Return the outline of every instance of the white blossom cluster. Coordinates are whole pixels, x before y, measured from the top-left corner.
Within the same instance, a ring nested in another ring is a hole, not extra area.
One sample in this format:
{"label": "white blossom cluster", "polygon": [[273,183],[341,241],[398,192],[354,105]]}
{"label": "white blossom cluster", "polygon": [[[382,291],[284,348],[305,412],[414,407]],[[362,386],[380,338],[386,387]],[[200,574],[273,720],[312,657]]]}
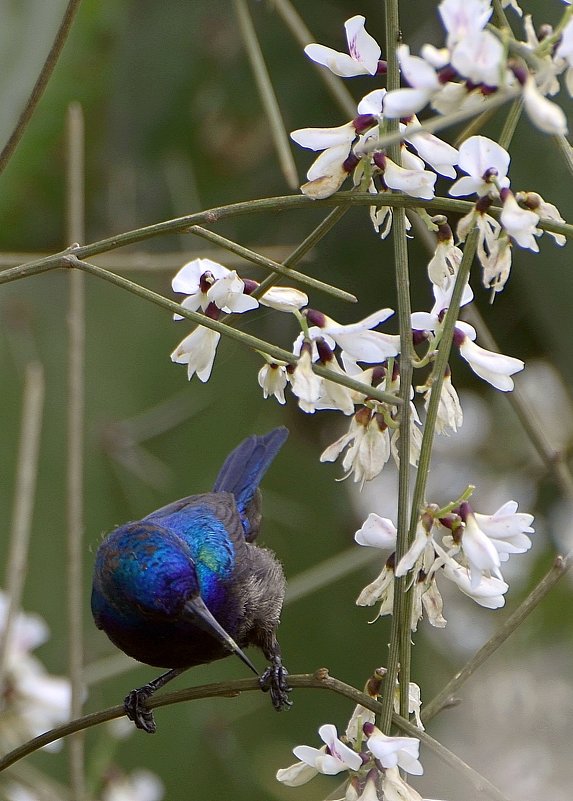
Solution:
{"label": "white blossom cluster", "polygon": [[386,736],[374,723],[374,714],[362,706],[357,706],[343,737],[339,739],[336,727],[332,724],[325,724],[320,727],[318,733],[324,745],[319,748],[304,745],[296,746],[292,751],[299,761],[277,772],[277,780],[288,786],[297,787],[306,783],[318,774],[335,775],[346,773],[348,780],[345,790],[344,801],[375,801],[380,798],[389,801],[423,801],[419,793],[402,778],[400,771],[420,776],[424,770],[418,758],[420,742],[416,737]]}
{"label": "white blossom cluster", "polygon": [[[540,131],[560,136],[568,132],[565,114],[551,98],[561,90],[560,75],[569,94],[573,96],[573,8],[568,4],[555,30],[545,24],[539,36],[515,0],[502,3],[523,18],[524,41],[511,41],[489,23],[493,13],[491,0],[442,0],[437,9],[446,34],[443,48],[426,43],[415,56],[405,43],[396,48],[403,87],[392,91],[377,87],[358,102],[356,118],[335,128],[303,128],[290,134],[295,143],[319,153],[300,190],[312,200],[330,197],[351,177],[353,186],[378,197],[370,212],[375,229],[384,239],[392,228],[392,207],[379,200],[397,191],[414,198],[433,200],[437,178],[449,180],[448,194],[453,198],[472,198],[471,208],[459,221],[454,234],[445,215],[420,215],[436,235],[436,248],[426,267],[435,300],[430,311],[415,311],[411,317],[412,342],[418,356],[413,367],[432,368],[469,233],[477,227],[477,253],[484,287],[494,294],[502,291],[509,277],[514,247],[537,252],[545,223],[564,223],[558,209],[537,193],[513,189],[509,178],[510,153],[485,135],[470,135],[456,148],[424,129],[416,115],[429,107],[446,121],[460,111],[479,114],[505,99],[521,98],[530,120]],[[410,629],[415,631],[423,615],[435,627],[446,626],[439,583],[446,579],[483,608],[502,608],[508,587],[501,570],[511,555],[530,550],[533,516],[519,511],[516,501],[507,501],[491,515],[474,511],[468,502],[469,492],[442,508],[427,502],[420,515],[412,543],[401,559],[396,558],[397,532],[393,521],[371,512],[354,537],[357,544],[385,551],[383,570],[357,597],[358,606],[379,605],[375,619],[393,613],[395,578],[406,577],[413,596]],[[396,407],[321,378],[311,369],[316,363],[396,397],[400,384],[400,338],[377,329],[394,313],[385,308],[354,324],[342,325],[318,310],[306,308],[297,314],[303,328],[292,349],[299,359],[295,368],[284,366],[279,395],[268,382],[270,363],[258,377],[266,396],[274,393],[282,404],[287,380],[305,413],[334,408],[351,417],[349,429],[323,451],[321,461],[342,460],[342,469],[361,486],[378,476],[392,456],[397,462],[398,414]],[[298,746],[293,752],[300,762],[278,772],[277,780],[296,787],[318,774],[348,773],[345,801],[413,801],[421,797],[401,778],[400,771],[419,775],[418,739],[387,736],[374,727],[374,718],[362,707],[341,739],[331,723],[319,728],[323,747]],[[365,29],[365,18],[358,14],[345,22],[348,54],[316,43],[304,48],[308,57],[340,77],[371,76],[377,80],[387,72],[379,44]],[[486,350],[476,343],[476,330],[460,319],[454,324],[453,347],[478,377],[504,393],[514,389],[513,376],[525,368],[521,359]],[[463,422],[463,413],[448,364],[440,392],[436,426],[437,434],[455,434]],[[410,404],[410,461],[416,466],[421,448],[421,424],[411,391]],[[397,119],[401,136],[400,164],[390,158],[384,140]],[[427,409],[432,393],[432,370],[416,388]],[[474,299],[467,282],[460,301],[463,307]],[[420,726],[419,695],[410,710]],[[566,244],[564,235],[548,232],[558,246]]]}
{"label": "white blossom cluster", "polygon": [[513,554],[525,553],[531,546],[531,540],[527,535],[533,532],[531,515],[517,512],[518,504],[513,501],[507,502],[490,516],[474,512],[468,502],[464,501],[448,512],[429,505],[420,518],[412,545],[396,565],[396,528],[390,519],[371,513],[355,535],[355,540],[359,545],[381,549],[389,554],[380,575],[362,590],[357,600],[357,605],[370,606],[380,602],[380,607],[376,619],[382,616],[392,614],[395,578],[407,575],[411,570],[414,599],[412,610],[411,629],[415,631],[424,612],[431,625],[442,628],[447,624],[443,614],[443,603],[436,579],[440,575],[451,581],[466,595],[483,607],[495,609],[503,606],[509,585],[504,581],[500,566]]}

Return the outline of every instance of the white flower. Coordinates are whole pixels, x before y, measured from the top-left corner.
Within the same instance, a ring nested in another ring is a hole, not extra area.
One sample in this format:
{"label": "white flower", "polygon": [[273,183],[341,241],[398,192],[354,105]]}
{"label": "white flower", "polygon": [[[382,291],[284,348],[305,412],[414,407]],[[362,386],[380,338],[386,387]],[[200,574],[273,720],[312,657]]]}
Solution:
{"label": "white flower", "polygon": [[335,193],[342,185],[349,173],[344,165],[349,154],[350,145],[340,144],[323,151],[311,166],[307,173],[308,182],[301,186],[301,191],[312,199],[323,199]]}
{"label": "white flower", "polygon": [[421,597],[422,605],[427,617],[428,621],[432,626],[442,628],[446,626],[447,622],[443,615],[443,600],[436,582],[434,573],[429,580],[427,578],[423,583],[423,589]]}
{"label": "white flower", "polygon": [[322,383],[322,379],[312,371],[312,366],[311,351],[309,347],[305,347],[302,351],[294,370],[290,377],[290,380],[293,393],[299,398],[299,407],[304,411],[308,413],[314,413],[315,409],[315,405],[321,395]]}
{"label": "white flower", "polygon": [[[524,192],[522,191],[517,193],[516,200],[527,208],[533,211],[541,217],[562,223],[566,222],[555,205],[546,201],[537,192]],[[556,244],[562,247],[566,242],[566,238],[564,235],[548,231],[548,235],[553,237]]]}
{"label": "white flower", "polygon": [[[451,374],[448,368],[443,380],[438,407],[436,423],[436,433],[448,436],[450,432],[456,433],[463,423],[463,413],[458,395],[451,381]],[[432,386],[424,391],[424,404],[427,412],[432,390]]]}
{"label": "white flower", "polygon": [[308,321],[312,324],[309,334],[314,339],[321,337],[330,338],[350,357],[356,361],[362,361],[368,363],[379,363],[399,353],[399,336],[371,330],[394,314],[393,309],[387,308],[377,311],[360,321],[344,325],[329,317],[310,309],[306,312]]}
{"label": "white flower", "polygon": [[[512,263],[512,244],[510,239],[505,231],[498,238],[495,247],[483,263],[483,284],[486,288],[490,288],[496,293],[502,291],[509,277]],[[478,256],[479,254],[479,245],[478,247]]]}
{"label": "white flower", "polygon": [[452,53],[451,61],[452,65],[458,73],[475,84],[483,84],[489,87],[498,87],[504,79],[505,54],[504,45],[496,36],[487,30],[471,32],[457,43]]}
{"label": "white flower", "polygon": [[427,568],[425,572],[429,572],[429,567],[434,561],[435,556],[434,541],[432,534],[432,523],[429,524],[422,518],[418,523],[413,542],[396,567],[396,577],[400,577],[405,575],[419,562]]}
{"label": "white flower", "polygon": [[[434,195],[434,187],[437,177],[436,173],[422,169],[406,169],[398,165],[387,156],[383,156],[383,176],[384,182],[388,188],[402,191],[411,196],[426,199],[433,199]],[[378,166],[380,166],[379,162],[375,160]]]}
{"label": "white flower", "polygon": [[468,504],[463,503],[460,512],[464,525],[459,543],[468,563],[471,590],[476,590],[483,576],[494,576],[503,582],[503,577],[500,570],[500,559],[497,549],[480,527]]}
{"label": "white flower", "polygon": [[481,606],[492,609],[501,608],[505,603],[504,595],[510,587],[506,582],[495,577],[482,576],[477,586],[472,587],[468,569],[456,563],[453,559],[448,559],[443,566],[443,572],[444,576],[455,583],[461,591]]}
{"label": "white flower", "polygon": [[258,381],[259,385],[263,390],[264,397],[265,399],[272,395],[276,398],[279,403],[283,405],[286,403],[284,391],[288,382],[286,365],[271,362],[266,364],[258,371]]}
{"label": "white flower", "polygon": [[[336,409],[342,411],[345,415],[353,414],[354,408],[353,391],[342,385],[324,378],[321,384],[321,393],[315,404],[315,410]],[[332,352],[325,343],[321,348],[319,343],[319,353],[324,350],[328,352],[328,358],[323,358],[321,353],[320,361],[323,365],[333,372],[340,375],[346,375],[345,371],[341,368]]]}
{"label": "white flower", "polygon": [[[197,258],[185,264],[177,273],[172,280],[172,287],[175,292],[187,295],[181,305],[185,308],[195,312],[201,307],[204,311],[210,302],[207,296],[208,291],[216,281],[228,275],[230,271],[222,265],[210,259],[204,258]],[[175,315],[175,319],[182,319],[179,315]]]}
{"label": "white flower", "polygon": [[328,47],[318,44],[308,44],[304,50],[308,57],[317,63],[325,66],[335,74],[341,77],[351,77],[364,74],[376,75],[378,64],[381,53],[381,49],[376,41],[365,29],[365,17],[361,15],[356,15],[345,22],[346,33],[349,55],[338,52]]}
{"label": "white flower", "polygon": [[381,517],[375,513],[370,513],[360,529],[355,532],[354,538],[358,545],[389,550],[394,550],[396,546],[396,542],[397,530],[393,523],[390,519]]}
{"label": "white flower", "polygon": [[420,742],[417,738],[403,737],[391,737],[386,735],[374,725],[367,723],[364,727],[364,731],[367,736],[367,747],[384,768],[398,767],[411,774],[418,775],[423,774],[423,768],[418,759]]}
{"label": "white flower", "polygon": [[362,733],[364,722],[375,723],[376,716],[374,712],[358,703],[354,709],[345,731],[345,735],[347,739],[355,743],[362,738]]}
{"label": "white flower", "polygon": [[474,373],[501,391],[509,391],[513,389],[514,383],[511,376],[524,368],[524,364],[521,360],[483,349],[474,342],[476,335],[475,329],[466,323],[458,321],[454,333],[454,342],[458,345],[461,356],[467,361]]}
{"label": "white flower", "polygon": [[[235,271],[230,271],[222,265],[209,259],[198,258],[184,265],[173,278],[172,285],[173,290],[179,293],[184,293],[188,296],[182,301],[181,306],[192,311],[196,311],[200,308],[206,310],[210,303],[214,303],[218,308],[227,313],[235,312],[240,313],[259,307],[258,301],[244,293],[244,282],[240,279]],[[173,319],[183,319],[180,315],[175,314]]]}
{"label": "white flower", "polygon": [[453,47],[456,43],[473,33],[482,30],[487,23],[492,13],[491,3],[487,0],[443,0],[437,8],[448,33],[447,44],[449,48]]}
{"label": "white flower", "polygon": [[337,127],[323,128],[310,128],[298,129],[290,133],[291,139],[301,146],[314,151],[321,151],[344,144],[349,147],[352,142],[356,137],[356,133],[353,120],[343,125]]}
{"label": "white flower", "polygon": [[566,116],[563,110],[560,106],[544,97],[538,89],[533,76],[529,75],[523,87],[523,93],[524,106],[532,122],[542,131],[549,134],[558,135],[566,135],[568,130]]}
{"label": "white flower", "polygon": [[398,767],[385,769],[382,787],[384,801],[431,801],[431,799],[423,799],[417,791],[409,785],[402,779]]}
{"label": "white flower", "polygon": [[194,374],[203,382],[207,382],[211,374],[217,347],[220,337],[219,333],[203,326],[199,326],[180,342],[171,355],[171,360],[176,363],[188,365],[188,377],[190,381]]}
{"label": "white flower", "polygon": [[441,89],[440,81],[433,66],[424,59],[418,56],[412,56],[407,45],[403,44],[398,46],[397,53],[401,71],[409,86],[388,92],[383,100],[383,106],[384,116],[389,119],[404,118],[409,117],[424,108],[433,94]]}
{"label": "white flower", "polygon": [[349,448],[343,460],[342,466],[347,476],[354,473],[354,481],[360,483],[362,487],[364,482],[372,479],[380,473],[390,456],[390,439],[388,429],[381,415],[373,413],[364,406],[353,416],[348,432],[324,450],[320,457],[320,462],[335,461],[344,449]]}
{"label": "white flower", "polygon": [[539,217],[536,213],[528,209],[524,209],[520,207],[512,192],[508,188],[502,191],[503,208],[500,217],[501,224],[505,230],[517,243],[521,247],[529,249],[535,252],[540,251],[535,237],[541,235],[541,230],[537,228]]}
{"label": "white flower", "polygon": [[244,292],[245,285],[235,271],[229,271],[227,275],[220,279],[214,282],[207,292],[207,297],[208,301],[213,303],[225,313],[241,313],[257,308],[259,304],[257,300]]}
{"label": "white flower", "polygon": [[501,562],[507,561],[511,553],[523,553],[530,549],[532,544],[527,534],[535,532],[531,525],[534,516],[524,513],[517,513],[518,504],[514,501],[508,501],[491,515],[485,515],[475,512],[474,517],[478,526],[490,540],[499,554]]}
{"label": "white flower", "polygon": [[384,566],[381,572],[374,581],[365,586],[356,599],[356,605],[363,606],[373,606],[376,602],[381,601],[381,607],[375,619],[369,622],[374,622],[377,618],[385,615],[392,614],[394,593],[394,585],[395,577],[393,565],[394,558],[392,555]]}
{"label": "white flower", "polygon": [[[279,769],[276,774],[276,779],[287,786],[296,787],[305,784],[316,776],[319,771],[315,768],[305,762],[300,761],[284,769]],[[326,751],[326,746],[320,749],[324,754]]]}
{"label": "white flower", "polygon": [[340,741],[338,737],[336,727],[331,724],[323,724],[318,731],[320,737],[326,745],[328,754],[323,748],[319,749],[304,745],[298,746],[293,749],[294,755],[303,762],[320,773],[328,775],[335,775],[346,770],[358,770],[362,765],[362,759],[358,753]]}
{"label": "white flower", "polygon": [[259,299],[259,304],[284,312],[291,312],[299,310],[308,304],[308,296],[300,290],[290,287],[276,286],[268,288],[265,292]]}
{"label": "white flower", "polygon": [[419,156],[437,172],[441,175],[452,178],[456,176],[454,166],[458,164],[458,150],[429,132],[423,131],[416,132],[420,124],[415,115],[405,126],[401,126],[405,140],[415,148]]}
{"label": "white flower", "polygon": [[463,254],[460,248],[455,245],[448,225],[442,227],[448,229],[450,234],[449,238],[442,239],[439,231],[438,236],[438,240],[434,254],[428,264],[428,276],[431,282],[442,288],[448,286],[452,278],[455,279]]}
{"label": "white flower", "polygon": [[463,142],[459,149],[459,167],[469,175],[459,178],[450,189],[449,194],[455,197],[464,196],[476,193],[481,197],[492,193],[497,196],[496,186],[501,188],[510,186],[507,176],[510,160],[509,154],[496,142],[484,136],[472,136]]}

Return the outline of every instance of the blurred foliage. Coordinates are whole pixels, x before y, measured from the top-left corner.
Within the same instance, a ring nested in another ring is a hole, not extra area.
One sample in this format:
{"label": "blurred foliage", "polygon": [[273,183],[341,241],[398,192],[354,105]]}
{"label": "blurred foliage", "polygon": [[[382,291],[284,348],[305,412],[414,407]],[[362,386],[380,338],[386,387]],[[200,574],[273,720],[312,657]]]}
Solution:
{"label": "blurred foliage", "polygon": [[[48,252],[65,247],[65,112],[70,101],[81,101],[86,119],[86,235],[89,242],[128,229],[229,202],[286,193],[230,3],[139,0],[85,0],[52,80],[18,150],[0,180],[0,251]],[[342,424],[332,412],[306,418],[291,401],[285,410],[263,399],[256,381],[258,358],[231,343],[222,343],[210,383],[186,382],[184,368],[170,364],[169,353],[184,334],[185,322],[174,324],[166,312],[90,277],[87,281],[87,350],[85,628],[87,664],[116,652],[93,626],[89,612],[90,573],[94,550],[103,532],[180,496],[208,489],[225,455],[242,437],[284,423],[292,430],[287,446],[266,478],[264,541],[280,556],[290,577],[351,546],[359,520],[342,485],[335,483],[340,468],[320,465],[317,457]],[[66,672],[65,588],[64,581],[67,275],[52,273],[0,287],[0,368],[3,377],[0,498],[5,532],[9,531],[24,363],[37,354],[47,373],[47,397],[31,559],[24,608],[42,613],[53,633],[41,654],[52,672]],[[290,748],[298,742],[314,743],[316,727],[327,720],[343,726],[351,711],[347,702],[324,693],[298,692],[290,715],[276,716],[267,698],[253,694],[235,700],[209,700],[159,711],[159,732],[153,739],[136,732],[118,746],[117,760],[125,767],[144,765],[162,776],[170,801],[228,795],[239,801],[253,797],[313,799],[334,786],[328,782],[295,792],[274,782],[275,769],[290,763]],[[573,275],[569,248],[559,249],[545,236],[540,257],[516,250],[511,282],[490,311],[485,292],[477,299],[504,351],[523,358],[548,356],[568,382],[571,378]],[[286,607],[279,636],[290,672],[308,672],[324,665],[336,676],[360,688],[371,671],[386,660],[387,622],[368,627],[369,611],[354,608],[356,593],[379,568],[376,558],[367,574],[354,574]],[[309,257],[304,268],[361,296],[359,316],[394,303],[392,248],[373,235],[366,211],[355,208]],[[60,0],[2,0],[1,136],[7,138],[50,44],[65,3]],[[345,121],[268,1],[250,5],[288,130],[308,125],[337,125]],[[517,130],[511,172],[515,186],[539,190],[571,220],[570,192],[549,139],[524,122]],[[312,210],[230,220],[215,230],[255,249],[268,245],[295,247],[326,213]],[[434,648],[441,631],[428,638],[423,623],[414,653],[415,665],[423,666],[423,695],[436,691],[464,657]],[[127,421],[156,407],[165,408],[161,426],[150,422],[143,446],[156,461],[137,463],[146,480],[118,462]],[[318,41],[343,46],[342,24],[350,9],[342,0],[306,4],[296,3]],[[154,676],[153,668],[140,667],[90,689],[87,710],[118,703],[128,690]],[[238,325],[288,348],[296,331],[270,313]],[[180,264],[202,251],[203,243],[183,235],[148,241],[146,253],[181,252]],[[181,682],[201,683],[244,674],[237,659],[190,671]],[[571,601],[570,585],[544,603],[551,636],[571,637],[559,609]],[[428,303],[423,250],[411,242],[414,308]],[[441,33],[426,26],[425,14],[405,14],[403,35],[413,48]],[[134,279],[171,298],[171,271],[135,272]],[[357,309],[314,295],[310,303],[347,322],[356,319]],[[380,4],[367,0],[351,10],[366,14],[371,32],[383,41]],[[66,775],[65,759],[40,753],[36,763],[63,780]],[[532,564],[542,573],[552,558],[541,531]],[[549,633],[539,616],[521,634],[526,644]],[[357,99],[372,86],[358,78],[348,84]],[[309,153],[295,152],[301,178],[310,163]],[[102,730],[89,733],[89,748],[109,736]],[[469,379],[466,369],[458,368],[457,384]],[[510,594],[509,606],[514,607],[523,588]],[[535,4],[544,19],[549,11],[541,0]],[[251,266],[240,272],[261,278]],[[6,534],[0,543],[0,555],[5,556]]]}

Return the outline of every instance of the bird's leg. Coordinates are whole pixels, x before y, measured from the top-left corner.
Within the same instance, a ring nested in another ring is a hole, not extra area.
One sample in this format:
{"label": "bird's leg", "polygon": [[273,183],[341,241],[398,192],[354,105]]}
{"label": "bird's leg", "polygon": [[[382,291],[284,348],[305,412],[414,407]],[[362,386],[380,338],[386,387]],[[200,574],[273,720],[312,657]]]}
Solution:
{"label": "bird's leg", "polygon": [[262,643],[262,649],[265,657],[270,660],[270,664],[259,678],[259,685],[264,692],[269,691],[272,703],[276,711],[284,711],[289,709],[293,702],[289,700],[290,687],[288,685],[288,672],[282,663],[280,647],[274,633],[269,638],[268,643]]}
{"label": "bird's leg", "polygon": [[156,725],[152,711],[146,707],[146,701],[159,689],[185,671],[188,668],[176,668],[166,672],[142,687],[133,690],[124,698],[124,707],[127,717],[135,723],[136,727],[146,732],[151,734],[156,732]]}

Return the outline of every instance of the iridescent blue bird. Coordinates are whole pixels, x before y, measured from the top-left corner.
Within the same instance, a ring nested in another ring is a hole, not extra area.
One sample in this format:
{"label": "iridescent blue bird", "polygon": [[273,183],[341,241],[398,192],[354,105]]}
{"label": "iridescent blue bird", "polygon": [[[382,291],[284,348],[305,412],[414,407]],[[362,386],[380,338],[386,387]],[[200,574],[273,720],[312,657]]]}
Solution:
{"label": "iridescent blue bird", "polygon": [[252,436],[243,441],[225,460],[211,492],[189,496],[152,512],[141,520],[127,523],[111,532],[98,547],[94,571],[92,595],[92,611],[95,622],[118,648],[141,662],[170,669],[156,679],[128,694],[124,701],[126,713],[136,726],[151,734],[157,729],[152,714],[144,703],[158,689],[190,667],[235,654],[258,675],[242,648],[257,645],[271,664],[258,679],[262,690],[270,692],[272,703],[279,712],[290,706],[287,676],[276,635],[285,589],[283,569],[272,552],[254,544],[262,522],[260,481],[289,434],[286,428],[278,428],[263,436]]}

